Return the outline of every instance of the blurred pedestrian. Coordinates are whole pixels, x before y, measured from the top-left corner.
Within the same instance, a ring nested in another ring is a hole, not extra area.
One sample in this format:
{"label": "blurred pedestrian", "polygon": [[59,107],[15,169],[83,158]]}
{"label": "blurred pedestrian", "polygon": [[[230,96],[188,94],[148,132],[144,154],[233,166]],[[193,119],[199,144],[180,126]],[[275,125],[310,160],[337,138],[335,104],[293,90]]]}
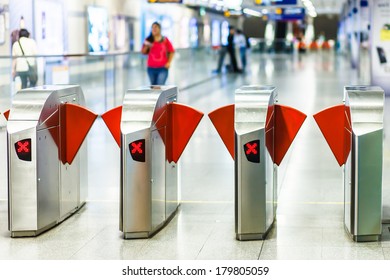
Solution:
{"label": "blurred pedestrian", "polygon": [[213,70],[213,73],[217,73],[217,74],[221,73],[222,68],[225,58],[227,51],[227,45],[222,45],[219,51],[219,53],[218,64],[217,69]]}
{"label": "blurred pedestrian", "polygon": [[236,55],[235,50],[234,35],[235,37],[235,29],[233,26],[229,26],[229,32],[228,41],[227,50],[230,56],[231,66],[231,70],[236,73],[240,73],[242,72],[241,69],[238,68],[237,63]]}
{"label": "blurred pedestrian", "polygon": [[161,34],[161,25],[157,22],[153,22],[150,35],[145,39],[142,49],[142,53],[148,55],[147,64],[147,72],[152,86],[153,85],[164,85],[168,77],[168,71],[170,67],[175,51],[169,39]]}
{"label": "blurred pedestrian", "polygon": [[244,72],[246,67],[247,61],[246,53],[247,51],[247,40],[245,36],[241,30],[237,29],[236,34],[234,37],[235,44],[238,55],[240,59],[236,61],[240,61],[237,64],[238,68],[241,68]]}
{"label": "blurred pedestrian", "polygon": [[26,29],[22,28],[19,32],[19,40],[15,41],[12,47],[12,56],[17,58],[12,60],[12,75],[14,79],[17,76],[19,76],[21,80],[22,88],[32,87],[36,86],[38,79],[36,57],[28,57],[37,55],[37,44],[33,39],[29,38],[30,34]]}

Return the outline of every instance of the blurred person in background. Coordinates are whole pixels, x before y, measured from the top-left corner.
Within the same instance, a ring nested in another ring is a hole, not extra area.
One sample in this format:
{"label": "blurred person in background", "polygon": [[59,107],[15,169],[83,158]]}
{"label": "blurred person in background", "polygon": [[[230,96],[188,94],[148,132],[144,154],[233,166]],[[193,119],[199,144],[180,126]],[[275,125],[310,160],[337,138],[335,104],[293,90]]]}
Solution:
{"label": "blurred person in background", "polygon": [[229,32],[228,41],[227,50],[230,56],[231,65],[231,71],[232,71],[236,73],[240,73],[242,72],[241,69],[238,68],[237,63],[234,36],[235,38],[235,29],[233,26],[229,26]]}
{"label": "blurred person in background", "polygon": [[171,43],[168,38],[162,36],[161,31],[161,26],[157,21],[152,24],[151,34],[145,39],[142,49],[142,54],[148,55],[147,64],[147,71],[150,81],[151,85],[164,85],[168,77],[168,71],[170,67],[175,51]]}
{"label": "blurred person in background", "polygon": [[247,62],[246,51],[247,53],[247,40],[245,36],[241,30],[237,29],[236,34],[234,37],[235,45],[238,55],[236,55],[240,58],[238,61],[237,66],[243,70],[241,71],[245,71],[246,66]]}
{"label": "blurred person in background", "polygon": [[19,39],[13,43],[12,50],[12,56],[17,58],[12,60],[12,76],[14,80],[16,76],[19,76],[21,80],[22,88],[32,87],[36,86],[38,78],[37,71],[37,67],[36,58],[27,56],[33,56],[37,55],[37,44],[33,39],[29,38],[30,34],[26,29],[22,28],[19,32]]}

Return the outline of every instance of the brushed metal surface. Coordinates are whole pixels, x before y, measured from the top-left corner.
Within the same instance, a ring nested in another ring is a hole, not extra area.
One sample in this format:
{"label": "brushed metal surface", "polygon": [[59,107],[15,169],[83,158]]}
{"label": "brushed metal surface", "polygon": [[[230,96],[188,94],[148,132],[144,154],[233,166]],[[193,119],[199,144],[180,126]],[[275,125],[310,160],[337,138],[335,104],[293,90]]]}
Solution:
{"label": "brushed metal surface", "polygon": [[[62,103],[69,102],[85,106],[84,96],[80,87],[73,85],[64,85],[62,86],[42,86],[31,89],[26,89],[18,92],[14,98],[7,125],[9,159],[8,163],[9,181],[8,185],[9,193],[9,228],[12,236],[32,236],[40,234],[69,216],[77,209],[83,205],[84,201],[80,201],[80,152],[71,166],[62,164],[59,158],[60,151],[53,139],[53,134],[61,140],[60,129],[60,117],[52,118],[47,122],[48,118],[59,112]],[[20,139],[32,138],[32,162],[19,160],[14,149],[14,143]],[[86,142],[83,146],[85,156]]]}
{"label": "brushed metal surface", "polygon": [[[151,171],[149,165],[151,157],[150,152],[150,129],[145,129],[122,136],[122,156],[124,160],[122,173],[123,179],[122,191],[123,195],[121,199],[123,202],[123,233],[140,232],[147,232],[151,231],[151,188],[150,184],[151,176]],[[135,162],[132,158],[128,147],[130,143],[140,139],[145,139],[146,162]]]}
{"label": "brushed metal surface", "polygon": [[165,138],[165,128],[158,130],[153,130],[151,134],[151,187],[152,219],[152,228],[156,228],[159,224],[163,223],[166,218],[165,208],[166,200],[165,188],[166,184],[165,177],[165,146],[160,134]]}
{"label": "brushed metal surface", "polygon": [[[69,216],[69,213],[71,213],[79,206],[80,180],[80,154],[78,153],[70,166],[68,163],[63,164],[60,160],[60,191],[59,195],[60,203],[60,220],[62,220]],[[70,94],[66,96],[61,96],[59,99],[60,104],[69,103],[76,104],[80,103],[78,94]],[[60,112],[65,108],[63,106],[59,106],[59,107]],[[61,118],[62,114],[60,113],[59,118],[61,124]],[[59,139],[62,139],[61,135]],[[59,152],[61,153],[61,149]]]}
{"label": "brushed metal surface", "polygon": [[352,133],[352,144],[351,153],[344,167],[345,210],[344,213],[345,227],[355,241],[374,241],[378,239],[382,231],[382,180],[383,158],[383,141],[384,93],[382,89],[378,87],[364,86],[345,87],[344,95],[345,105],[350,107],[351,111]]}
{"label": "brushed metal surface", "polygon": [[[11,231],[34,231],[38,229],[37,220],[38,213],[37,208],[37,166],[36,129],[31,127],[30,129],[20,131],[19,133],[13,133],[8,135],[8,147],[9,161],[8,165],[9,177],[9,213],[10,219],[9,223]],[[17,156],[14,145],[17,141],[29,138],[31,138],[32,148],[32,161],[21,161]],[[9,122],[7,127],[11,125]],[[32,122],[34,125],[36,122]]]}
{"label": "brushed metal surface", "polygon": [[[237,135],[236,142],[236,157],[235,164],[237,164],[237,174],[238,178],[236,188],[236,194],[238,197],[237,203],[238,219],[238,234],[251,234],[262,233],[266,231],[266,172],[264,141],[264,128],[244,135]],[[260,139],[260,146],[259,150],[260,156],[260,163],[249,162],[245,156],[244,145],[248,142]]]}
{"label": "brushed metal surface", "polygon": [[59,170],[58,149],[52,137],[53,134],[58,136],[58,127],[51,127],[53,128],[38,131],[37,136],[37,148],[38,146],[37,155],[37,172],[38,176],[37,181],[37,216],[38,230],[48,225],[54,223],[58,220],[60,207],[59,202]]}
{"label": "brushed metal surface", "polygon": [[383,130],[378,130],[358,136],[358,140],[354,142],[358,145],[353,147],[353,149],[357,149],[358,156],[355,168],[357,170],[356,175],[356,181],[358,188],[355,199],[357,200],[357,210],[356,215],[357,221],[356,225],[357,229],[357,235],[381,235],[382,229],[382,187],[383,145]]}
{"label": "brushed metal surface", "polygon": [[[161,115],[162,111],[166,110],[166,104],[177,100],[177,87],[165,86],[160,88],[143,87],[133,90],[128,90],[124,97],[122,113],[121,128],[122,139],[121,154],[120,230],[124,232],[124,238],[145,238],[151,236],[165,225],[176,211],[178,206],[177,198],[178,188],[177,172],[174,164],[166,163],[166,150],[165,146],[166,140],[166,127],[160,127],[158,132],[155,123]],[[145,144],[146,162],[137,162],[132,159],[128,146],[132,142],[145,138]],[[173,199],[177,201],[173,202],[167,200]]]}
{"label": "brushed metal surface", "polygon": [[[264,239],[274,221],[276,212],[277,186],[277,168],[274,164],[265,144],[265,130],[268,110],[273,106],[277,97],[275,87],[269,86],[245,86],[235,91],[235,130],[236,134],[235,149],[235,218],[236,238],[239,240],[245,240]],[[249,162],[246,157],[244,147],[245,144],[255,140],[260,140],[260,145],[259,149],[260,157],[260,163]]]}
{"label": "brushed metal surface", "polygon": [[179,177],[180,171],[179,173],[180,165],[178,164],[173,163],[175,162],[169,163],[167,160],[165,163],[165,178],[166,206],[166,214],[165,214],[167,218],[176,212],[178,207],[179,207],[180,202],[179,201],[179,190],[180,182]]}

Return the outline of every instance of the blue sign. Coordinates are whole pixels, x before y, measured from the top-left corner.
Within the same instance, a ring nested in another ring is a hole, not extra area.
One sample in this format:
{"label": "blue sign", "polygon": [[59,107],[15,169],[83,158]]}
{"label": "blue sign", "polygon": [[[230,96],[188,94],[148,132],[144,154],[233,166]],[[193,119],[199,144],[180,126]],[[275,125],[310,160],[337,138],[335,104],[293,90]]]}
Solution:
{"label": "blue sign", "polygon": [[297,0],[272,0],[271,3],[273,5],[297,5]]}
{"label": "blue sign", "polygon": [[271,20],[282,21],[292,21],[303,20],[305,17],[305,9],[300,7],[292,7],[290,8],[276,8],[274,12],[275,13],[270,14],[270,18]]}
{"label": "blue sign", "polygon": [[267,6],[273,6],[290,5],[297,5],[298,0],[254,0],[254,2],[256,5]]}

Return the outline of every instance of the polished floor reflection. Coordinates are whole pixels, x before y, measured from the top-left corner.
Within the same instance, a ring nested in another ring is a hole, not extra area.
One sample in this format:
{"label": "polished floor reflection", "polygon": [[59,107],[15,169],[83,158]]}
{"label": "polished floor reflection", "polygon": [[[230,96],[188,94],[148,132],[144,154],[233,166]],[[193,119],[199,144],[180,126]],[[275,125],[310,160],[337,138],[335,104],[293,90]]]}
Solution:
{"label": "polished floor reflection", "polygon": [[[181,196],[182,204],[178,214],[169,225],[149,240],[123,240],[119,228],[118,214],[119,210],[119,150],[100,118],[96,123],[88,137],[89,163],[89,201],[81,211],[50,231],[36,238],[11,239],[7,230],[7,206],[5,181],[4,130],[0,130],[1,173],[0,192],[0,259],[338,259],[390,259],[390,225],[383,224],[383,237],[381,242],[353,243],[345,232],[343,222],[343,199],[342,172],[317,127],[311,115],[326,107],[341,103],[344,85],[359,83],[359,79],[345,58],[331,53],[314,53],[301,56],[262,54],[252,54],[248,72],[244,75],[223,74],[189,88],[190,82],[183,82],[187,88],[181,92],[180,101],[207,113],[219,107],[233,102],[234,90],[242,85],[253,84],[275,85],[278,89],[280,103],[294,107],[304,112],[309,116],[279,169],[279,193],[277,221],[265,241],[239,242],[235,240],[234,227],[233,182],[233,161],[209,120],[205,116],[181,158]],[[384,172],[384,219],[390,219],[390,172]],[[387,137],[385,143],[385,170],[390,169],[390,145]],[[177,71],[173,81],[192,80],[186,73],[182,75]],[[101,108],[97,100],[89,99],[91,107]],[[209,71],[215,65],[210,62],[204,67]],[[390,125],[390,114],[386,114],[386,122]],[[139,73],[140,80],[145,79],[144,73]],[[386,137],[389,133],[390,126],[386,125]]]}

